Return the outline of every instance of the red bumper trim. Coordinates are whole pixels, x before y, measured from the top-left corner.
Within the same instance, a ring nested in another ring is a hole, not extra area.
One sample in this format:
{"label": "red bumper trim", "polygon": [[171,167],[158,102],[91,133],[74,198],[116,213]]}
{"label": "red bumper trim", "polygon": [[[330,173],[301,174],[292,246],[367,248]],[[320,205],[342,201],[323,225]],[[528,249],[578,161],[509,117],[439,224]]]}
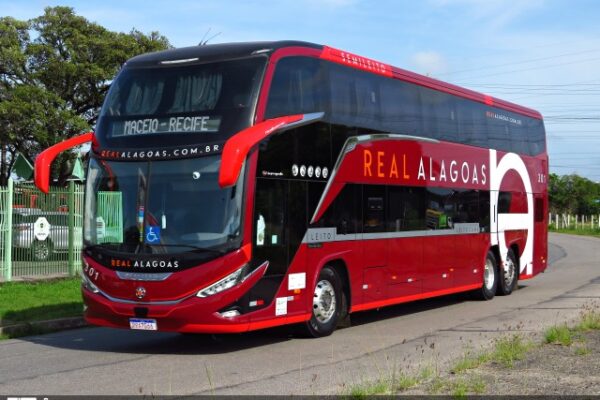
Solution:
{"label": "red bumper trim", "polygon": [[225,325],[211,324],[187,324],[182,327],[181,332],[213,333],[240,333],[284,325],[304,322],[309,320],[311,317],[311,313],[302,315],[287,317],[283,317],[262,321],[237,324],[234,323]]}

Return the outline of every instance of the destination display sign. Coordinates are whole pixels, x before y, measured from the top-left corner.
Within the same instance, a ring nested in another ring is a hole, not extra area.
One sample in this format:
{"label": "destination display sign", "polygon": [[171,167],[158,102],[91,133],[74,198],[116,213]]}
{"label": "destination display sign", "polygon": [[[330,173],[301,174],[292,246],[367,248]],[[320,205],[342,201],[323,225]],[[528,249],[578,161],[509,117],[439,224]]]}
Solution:
{"label": "destination display sign", "polygon": [[221,116],[171,116],[173,117],[130,119],[112,122],[112,137],[121,137],[143,135],[167,133],[214,133],[219,131],[221,120]]}

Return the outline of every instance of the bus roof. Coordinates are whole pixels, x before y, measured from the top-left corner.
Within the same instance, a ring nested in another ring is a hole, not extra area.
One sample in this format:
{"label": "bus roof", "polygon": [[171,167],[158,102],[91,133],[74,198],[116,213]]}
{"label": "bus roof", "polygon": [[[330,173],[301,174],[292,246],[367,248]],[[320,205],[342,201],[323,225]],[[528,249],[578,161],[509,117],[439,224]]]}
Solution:
{"label": "bus roof", "polygon": [[150,65],[166,61],[186,60],[196,58],[200,60],[207,61],[237,58],[250,56],[263,50],[267,53],[283,48],[290,47],[299,47],[312,48],[318,50],[322,50],[324,46],[308,42],[285,40],[287,41],[272,41],[240,42],[193,46],[167,50],[139,55],[128,60],[126,64],[135,66],[142,65]]}
{"label": "bus roof", "polygon": [[[537,119],[542,119],[542,115],[538,111],[468,89],[419,74],[337,49],[313,43],[300,41],[285,40],[283,41],[268,41],[225,43],[221,44],[201,45],[167,50],[139,55],[127,61],[127,66],[147,66],[162,63],[173,63],[198,60],[207,61],[240,58],[262,53],[270,54],[284,48],[297,47],[311,49],[319,53],[321,58],[349,66],[427,87],[457,96],[503,109]],[[380,68],[371,68],[374,63]]]}

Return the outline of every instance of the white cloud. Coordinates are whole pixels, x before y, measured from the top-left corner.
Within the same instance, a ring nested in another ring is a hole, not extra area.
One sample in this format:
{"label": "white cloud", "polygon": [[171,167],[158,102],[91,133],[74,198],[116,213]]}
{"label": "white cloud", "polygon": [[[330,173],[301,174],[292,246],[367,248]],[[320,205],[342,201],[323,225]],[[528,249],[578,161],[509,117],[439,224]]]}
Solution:
{"label": "white cloud", "polygon": [[416,72],[434,77],[447,71],[447,63],[443,56],[439,53],[434,51],[422,51],[414,54],[409,58]]}

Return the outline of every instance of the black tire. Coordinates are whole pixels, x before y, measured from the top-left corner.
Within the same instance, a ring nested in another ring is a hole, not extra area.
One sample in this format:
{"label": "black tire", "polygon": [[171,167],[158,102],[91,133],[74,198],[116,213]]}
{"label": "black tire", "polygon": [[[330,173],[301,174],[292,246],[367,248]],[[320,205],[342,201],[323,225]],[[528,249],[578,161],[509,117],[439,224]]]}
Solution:
{"label": "black tire", "polygon": [[349,312],[348,301],[347,296],[344,289],[342,289],[342,294],[341,292],[342,300],[342,305],[340,315],[337,326],[337,328],[346,328],[351,326],[351,321]]}
{"label": "black tire", "polygon": [[53,252],[53,248],[52,243],[48,240],[43,241],[35,240],[31,246],[31,250],[32,256],[35,261],[45,261],[49,260]]}
{"label": "black tire", "polygon": [[484,275],[483,280],[482,287],[475,292],[475,296],[479,299],[484,300],[491,300],[495,295],[497,290],[498,282],[498,265],[494,254],[491,250],[487,252],[484,268]]}
{"label": "black tire", "polygon": [[511,294],[517,285],[519,273],[519,268],[517,260],[515,255],[512,249],[509,249],[505,266],[499,268],[500,273],[498,281],[497,294],[500,295],[506,296]]}
{"label": "black tire", "polygon": [[343,303],[341,281],[335,270],[329,266],[325,266],[320,273],[315,287],[313,293],[313,304],[312,308],[311,319],[305,323],[305,330],[308,335],[316,338],[331,335],[336,328],[342,312]]}

